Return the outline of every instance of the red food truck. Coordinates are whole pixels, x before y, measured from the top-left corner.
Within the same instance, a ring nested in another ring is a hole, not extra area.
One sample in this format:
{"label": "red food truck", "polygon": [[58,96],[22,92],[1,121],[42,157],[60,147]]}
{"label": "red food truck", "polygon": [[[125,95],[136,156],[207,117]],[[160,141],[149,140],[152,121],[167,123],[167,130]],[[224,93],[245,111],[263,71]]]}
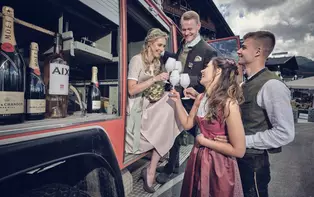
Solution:
{"label": "red food truck", "polygon": [[[67,62],[69,73],[67,77],[69,89],[66,98],[66,117],[26,121],[20,120],[20,124],[8,124],[4,121],[0,128],[0,156],[1,160],[0,179],[0,194],[5,197],[14,196],[113,196],[121,197],[127,196],[126,185],[131,185],[132,191],[132,179],[123,181],[122,174],[127,172],[126,168],[149,153],[138,155],[129,155],[124,152],[127,96],[127,77],[128,63],[132,56],[139,52],[147,32],[150,28],[157,27],[168,33],[169,37],[166,50],[176,52],[180,33],[178,28],[152,0],[44,0],[19,1],[15,0],[1,0],[0,7],[8,6],[14,10],[14,28],[8,25],[9,18],[5,21],[6,15],[2,13],[2,31],[11,27],[19,49],[15,48],[23,58],[26,68],[33,60],[28,54],[29,44],[35,41],[38,45],[38,67],[45,74],[45,59],[56,52],[52,46],[54,38],[58,36],[63,40],[60,45],[63,59]],[[101,110],[91,113],[86,113],[86,107],[87,88],[91,82],[92,72],[92,67],[97,67],[98,73],[97,83],[100,94],[99,105]],[[0,117],[15,117],[12,109],[6,109],[4,103],[14,99],[4,96],[0,100]],[[27,84],[24,79],[24,88],[19,92],[25,94]],[[4,87],[0,91],[1,95],[8,95]],[[29,113],[26,105],[23,113]],[[58,80],[51,83],[59,84]],[[30,103],[25,99],[24,103]]]}

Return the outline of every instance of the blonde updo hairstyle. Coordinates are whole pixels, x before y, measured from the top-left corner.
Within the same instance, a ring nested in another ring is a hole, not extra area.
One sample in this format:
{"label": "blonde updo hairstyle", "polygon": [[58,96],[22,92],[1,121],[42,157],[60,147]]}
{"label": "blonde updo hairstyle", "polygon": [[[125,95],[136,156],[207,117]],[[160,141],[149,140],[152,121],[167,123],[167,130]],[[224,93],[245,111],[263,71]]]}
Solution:
{"label": "blonde updo hairstyle", "polygon": [[159,58],[154,57],[152,60],[153,61],[150,61],[149,54],[150,47],[156,40],[160,38],[164,38],[167,39],[168,37],[167,33],[166,33],[158,28],[153,28],[149,30],[146,37],[145,36],[144,44],[140,53],[143,61],[144,62],[145,70],[146,73],[149,73],[150,69],[150,65],[153,64],[154,66],[154,70],[153,72],[154,76],[158,75],[160,72],[160,62]]}

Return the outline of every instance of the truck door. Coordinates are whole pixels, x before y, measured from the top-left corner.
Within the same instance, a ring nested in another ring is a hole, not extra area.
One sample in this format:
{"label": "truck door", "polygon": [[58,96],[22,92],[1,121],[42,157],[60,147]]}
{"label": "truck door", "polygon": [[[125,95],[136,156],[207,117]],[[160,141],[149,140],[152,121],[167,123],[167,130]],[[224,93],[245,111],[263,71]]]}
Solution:
{"label": "truck door", "polygon": [[130,60],[134,55],[139,53],[142,46],[147,33],[149,29],[154,28],[159,28],[169,34],[168,42],[166,48],[167,51],[173,51],[173,47],[172,38],[173,34],[172,29],[172,24],[171,22],[164,13],[160,11],[158,7],[152,1],[148,0],[128,0],[127,3],[127,15],[128,49],[128,60]]}
{"label": "truck door", "polygon": [[[217,51],[218,55],[219,56],[233,59],[237,62],[238,61],[238,57],[237,52],[239,50],[240,46],[240,41],[239,36],[233,36],[231,37],[224,38],[220,39],[210,40],[209,39],[208,44],[211,46]],[[239,71],[239,79],[238,77],[239,82],[242,82],[243,80],[243,69],[241,65],[238,65]]]}
{"label": "truck door", "polygon": [[[128,0],[127,3],[127,57],[128,63],[132,57],[140,52],[144,43],[144,40],[146,36],[148,31],[152,28],[159,28],[164,32],[168,33],[169,37],[167,41],[166,50],[174,53],[174,50],[176,43],[173,42],[173,37],[176,33],[176,31],[173,31],[173,23],[168,18],[156,5],[153,1],[149,0]],[[126,167],[137,160],[142,156],[129,154],[125,154],[124,161],[124,166]]]}

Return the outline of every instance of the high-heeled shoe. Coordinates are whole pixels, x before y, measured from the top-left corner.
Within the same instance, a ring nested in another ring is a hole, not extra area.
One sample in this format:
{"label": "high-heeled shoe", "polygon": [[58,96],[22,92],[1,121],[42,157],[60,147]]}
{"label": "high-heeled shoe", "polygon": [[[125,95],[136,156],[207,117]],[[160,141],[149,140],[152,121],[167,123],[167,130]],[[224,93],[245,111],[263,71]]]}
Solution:
{"label": "high-heeled shoe", "polygon": [[148,187],[147,176],[147,168],[143,168],[141,172],[140,176],[138,180],[139,182],[142,178],[143,182],[143,188],[146,192],[150,193],[154,193],[155,191],[155,190],[152,185],[151,188],[149,185]]}

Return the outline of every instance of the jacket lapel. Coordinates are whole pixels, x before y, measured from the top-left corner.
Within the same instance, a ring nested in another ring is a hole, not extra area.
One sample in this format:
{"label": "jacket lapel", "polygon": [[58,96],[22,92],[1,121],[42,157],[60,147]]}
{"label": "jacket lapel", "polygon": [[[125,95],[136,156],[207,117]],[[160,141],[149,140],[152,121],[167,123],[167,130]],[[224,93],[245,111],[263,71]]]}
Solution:
{"label": "jacket lapel", "polygon": [[176,59],[178,60],[180,54],[183,49],[185,41],[183,39],[180,43],[179,47],[176,53]]}
{"label": "jacket lapel", "polygon": [[[189,64],[193,64],[194,60],[193,62],[193,59],[195,57],[195,53],[199,52],[197,51],[200,47],[198,46],[202,44],[203,40],[200,40],[189,52],[187,56],[187,57],[184,69],[184,73],[191,73],[189,72],[193,69],[193,65],[189,65]],[[192,68],[188,67],[191,66],[192,66]]]}

